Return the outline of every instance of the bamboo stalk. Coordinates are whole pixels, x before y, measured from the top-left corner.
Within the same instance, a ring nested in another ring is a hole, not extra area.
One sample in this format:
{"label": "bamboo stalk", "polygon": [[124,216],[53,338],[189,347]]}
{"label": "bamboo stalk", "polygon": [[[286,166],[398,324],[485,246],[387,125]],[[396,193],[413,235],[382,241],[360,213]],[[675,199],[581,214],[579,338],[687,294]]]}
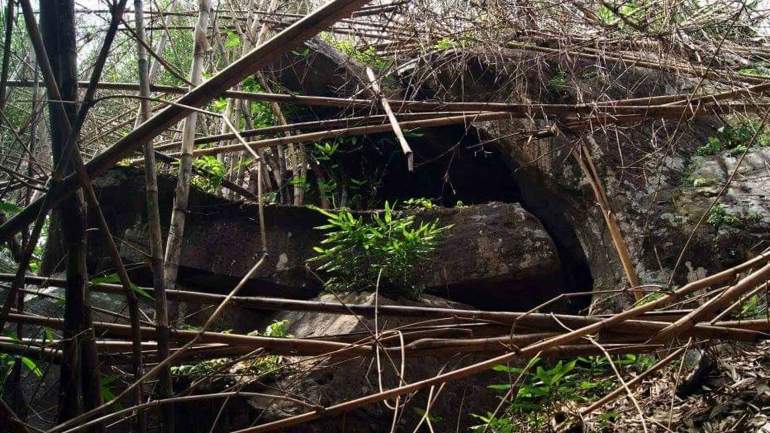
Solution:
{"label": "bamboo stalk", "polygon": [[[595,198],[598,203],[617,254],[628,282],[636,301],[638,301],[645,295],[640,288],[641,284],[638,277],[634,266],[631,260],[627,245],[618,224],[595,167],[588,149],[582,141],[579,141],[577,152],[572,152],[585,176],[591,185]],[[587,138],[593,141],[592,136]]]}
{"label": "bamboo stalk", "polygon": [[6,96],[6,84],[8,80],[10,57],[11,59],[11,48],[14,19],[14,0],[8,0],[6,5],[4,30],[3,55],[2,64],[0,67],[0,111],[5,110]]}
{"label": "bamboo stalk", "polygon": [[[392,126],[388,124],[380,124],[329,130],[325,131],[307,133],[248,142],[248,146],[256,149],[291,143],[301,143],[312,142],[325,139],[347,136],[356,136],[387,132],[392,131]],[[485,121],[510,119],[510,114],[505,112],[484,112],[477,114],[462,114],[444,117],[401,122],[401,127],[414,128],[422,128]],[[242,143],[230,145],[195,150],[193,155],[213,155],[244,150],[246,146]],[[178,156],[180,153],[171,153],[170,156]]]}
{"label": "bamboo stalk", "polygon": [[378,98],[386,114],[394,133],[395,134],[403,152],[407,159],[407,166],[409,173],[414,171],[413,153],[393,112],[388,101],[382,93],[382,92],[376,77],[372,69],[367,67],[366,72],[374,93]]}
{"label": "bamboo stalk", "polygon": [[[184,123],[182,143],[177,183],[165,251],[163,278],[164,289],[171,290],[176,288],[177,276],[182,249],[186,218],[192,174],[193,158],[193,142],[195,135],[198,113],[194,111],[189,114]],[[197,87],[203,81],[203,65],[204,57],[209,48],[205,29],[207,28],[211,6],[210,0],[198,0],[199,14],[194,34],[194,53],[190,75],[191,82]]]}
{"label": "bamboo stalk", "polygon": [[671,339],[682,334],[696,326],[699,322],[708,320],[719,310],[727,306],[733,301],[759,285],[765,283],[770,280],[770,264],[767,264],[755,271],[751,273],[729,288],[692,311],[672,323],[665,329],[659,332],[651,341],[661,341],[665,339]]}
{"label": "bamboo stalk", "polygon": [[[760,95],[768,91],[770,84],[764,83],[737,90],[699,96],[688,100],[689,95],[676,95],[661,97],[633,98],[584,104],[553,104],[486,102],[443,102],[412,100],[390,101],[393,111],[397,113],[409,111],[452,111],[456,112],[479,111],[505,111],[527,117],[532,116],[542,119],[545,115],[594,114],[606,113],[614,115],[635,114],[651,117],[679,118],[684,113],[695,116],[708,116],[714,113],[727,114],[734,112],[755,112],[767,105],[762,103],[748,103],[716,104],[717,101],[736,98],[742,96]],[[222,91],[217,95],[229,98],[265,102],[274,102],[313,106],[345,108],[372,108],[375,104],[370,99],[329,97],[259,92],[231,91]],[[139,83],[99,82],[99,90],[128,91],[139,91]],[[151,84],[151,91],[159,93],[176,94],[185,94],[190,90],[181,87]],[[7,87],[31,87],[33,83],[28,81],[8,80]],[[82,81],[77,83],[81,87],[87,87],[87,82]]]}
{"label": "bamboo stalk", "polygon": [[[114,6],[110,26],[92,72],[91,83],[84,97],[85,103],[81,106],[73,125],[66,115],[61,116],[62,135],[66,140],[61,146],[58,165],[52,177],[57,178],[62,169],[71,163],[78,181],[85,192],[85,197],[95,212],[102,232],[105,237],[110,255],[115,265],[126,295],[130,313],[134,345],[134,374],[140,376],[142,371],[141,340],[138,303],[129,278],[100,207],[88,175],[84,168],[79,150],[76,143],[80,130],[89,110],[106,58],[115,36],[119,21],[127,0],[122,0]],[[50,104],[55,107],[60,105],[60,112],[65,114],[64,99],[61,94],[40,34],[37,29],[28,0],[20,0],[35,51],[49,94],[53,100]],[[90,309],[84,316],[87,342],[83,364],[84,369],[83,376],[88,385],[83,391],[89,409],[101,405],[100,385],[98,381],[98,366],[96,349],[89,344],[93,341],[89,336]],[[68,305],[73,297],[83,296],[83,308],[89,309],[88,285],[85,264],[84,249],[78,267],[79,279],[85,290],[84,294],[67,293]],[[68,279],[71,272],[70,268],[74,262],[71,250],[68,265]],[[141,389],[137,389],[136,397],[139,402],[143,399]],[[85,239],[85,229],[83,225],[82,243]],[[140,431],[144,425],[140,423]]]}
{"label": "bamboo stalk", "polygon": [[[153,284],[155,304],[157,345],[157,356],[160,361],[169,356],[169,332],[168,307],[165,286],[162,236],[159,209],[157,172],[153,142],[149,140],[143,144],[147,218],[150,252],[150,264],[153,276]],[[149,103],[151,75],[148,66],[147,50],[144,45],[145,36],[144,31],[143,0],[134,0],[136,35],[137,43],[137,62],[141,97],[137,126],[148,119],[152,115]],[[162,398],[170,398],[173,393],[170,368],[163,368],[159,374],[158,395]],[[163,406],[160,429],[162,433],[175,433],[174,410],[173,405]],[[165,33],[159,45],[163,47],[166,40]],[[160,64],[156,62],[153,66]]]}

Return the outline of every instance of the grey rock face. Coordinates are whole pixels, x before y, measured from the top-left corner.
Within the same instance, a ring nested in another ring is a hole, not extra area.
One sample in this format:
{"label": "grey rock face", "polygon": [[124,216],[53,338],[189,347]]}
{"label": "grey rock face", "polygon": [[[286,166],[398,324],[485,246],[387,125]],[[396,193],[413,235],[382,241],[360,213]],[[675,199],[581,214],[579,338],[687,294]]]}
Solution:
{"label": "grey rock face", "polygon": [[[708,117],[676,120],[653,119],[616,125],[593,125],[592,130],[570,128],[569,119],[554,116],[548,119],[515,119],[507,122],[476,122],[474,132],[509,165],[522,195],[520,202],[543,223],[560,249],[563,264],[568,263],[563,254],[570,250],[584,254],[595,290],[614,289],[628,285],[592,191],[572,155],[578,142],[583,139],[588,147],[627,244],[642,283],[667,286],[670,282],[679,285],[703,275],[720,271],[760,253],[770,241],[767,197],[769,193],[767,149],[751,150],[715,211],[723,214],[720,222],[719,214],[695,227],[735,168],[738,159],[727,151],[708,157],[695,156],[698,149],[725,124],[720,118]],[[516,103],[576,103],[690,93],[698,82],[672,74],[628,65],[599,65],[587,60],[575,60],[565,69],[563,60],[536,53],[511,50],[492,60],[482,54],[466,53],[467,62],[443,62],[439,59],[422,58],[408,77],[431,76],[422,85],[421,92],[459,101],[481,100]],[[567,85],[555,90],[548,82],[560,71],[568,71]],[[551,130],[555,127],[559,133],[536,137],[528,135],[536,131]],[[618,299],[614,307],[620,308],[631,299]],[[515,68],[520,73],[512,78],[508,68]]]}
{"label": "grey rock face", "polygon": [[[420,211],[416,219],[427,221],[437,219],[441,225],[454,225],[445,234],[421,275],[421,282],[432,292],[477,305],[514,305],[525,308],[557,294],[561,287],[560,261],[553,243],[539,221],[517,204],[490,203],[451,209],[438,208]],[[183,245],[180,280],[183,285],[211,291],[225,291],[248,271],[260,256],[259,231],[256,205],[229,201],[193,190]],[[254,294],[311,298],[321,290],[320,281],[306,267],[306,261],[313,256],[312,247],[319,244],[322,235],[315,227],[324,224],[324,216],[311,209],[286,206],[266,206],[265,211],[269,257],[248,288]],[[114,235],[122,240],[121,253],[127,262],[142,265],[148,248],[142,171],[119,167],[96,182],[97,191]],[[111,267],[101,236],[93,231],[89,240],[91,269],[95,272]],[[159,183],[162,222],[168,222],[175,180],[161,176]]]}

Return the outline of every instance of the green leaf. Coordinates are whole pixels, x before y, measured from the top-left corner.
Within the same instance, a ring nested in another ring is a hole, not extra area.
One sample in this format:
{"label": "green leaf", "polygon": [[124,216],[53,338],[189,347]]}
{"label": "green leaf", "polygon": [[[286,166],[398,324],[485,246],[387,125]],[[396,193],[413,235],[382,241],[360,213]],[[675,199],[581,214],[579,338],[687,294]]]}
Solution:
{"label": "green leaf", "polygon": [[52,341],[56,340],[57,337],[55,333],[51,328],[47,327],[43,328],[43,340],[44,342],[48,341]]}
{"label": "green leaf", "polygon": [[143,288],[138,286],[138,285],[132,283],[131,286],[132,291],[133,291],[140,296],[145,298],[151,301],[154,301],[154,297],[148,292]]}
{"label": "green leaf", "polygon": [[114,400],[116,396],[112,390],[111,387],[112,384],[118,380],[118,376],[114,375],[105,375],[100,377],[100,391],[102,398],[103,402],[108,402]]}
{"label": "green leaf", "polygon": [[120,280],[117,274],[113,273],[99,277],[91,278],[91,284],[119,284]]}
{"label": "green leaf", "polygon": [[22,364],[29,370],[37,377],[39,378],[43,376],[42,372],[35,362],[31,359],[26,357],[21,357]]}
{"label": "green leaf", "polygon": [[[114,273],[99,277],[91,279],[91,284],[121,284],[120,278]],[[143,288],[131,282],[131,290],[138,295],[152,301],[154,299],[152,295]]]}

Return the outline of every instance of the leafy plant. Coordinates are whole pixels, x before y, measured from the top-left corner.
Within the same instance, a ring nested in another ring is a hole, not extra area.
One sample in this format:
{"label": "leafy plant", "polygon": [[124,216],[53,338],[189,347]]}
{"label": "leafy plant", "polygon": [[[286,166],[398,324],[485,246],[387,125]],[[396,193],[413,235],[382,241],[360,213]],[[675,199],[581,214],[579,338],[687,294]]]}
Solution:
{"label": "leafy plant", "polygon": [[753,144],[758,147],[766,147],[770,146],[770,135],[760,131],[760,124],[755,121],[744,120],[733,126],[728,125],[721,127],[717,130],[717,134],[708,138],[706,144],[696,149],[696,155],[703,156],[715,155],[725,150],[730,150],[731,155],[739,154],[745,151],[751,142],[756,133],[757,137]]}
{"label": "leafy plant", "polygon": [[650,303],[659,299],[665,296],[665,293],[659,291],[657,292],[651,292],[646,294],[641,298],[635,302],[634,306],[638,306]]}
{"label": "leafy plant", "polygon": [[736,318],[739,319],[757,319],[766,316],[768,311],[767,295],[754,294],[744,301],[743,302]]}
{"label": "leafy plant", "polygon": [[193,364],[184,364],[170,367],[172,375],[183,376],[187,376],[193,379],[199,379],[222,370],[224,366],[231,362],[230,358],[216,358],[204,360]]}
{"label": "leafy plant", "polygon": [[115,399],[116,395],[113,389],[117,380],[119,376],[115,375],[102,375],[100,378],[100,393],[104,402],[108,402]]}
{"label": "leafy plant", "polygon": [[770,72],[766,66],[760,64],[756,65],[739,69],[738,72],[741,75],[752,77],[770,78]]}
{"label": "leafy plant", "polygon": [[207,173],[205,176],[193,176],[192,185],[206,192],[215,192],[219,190],[226,173],[224,164],[215,156],[205,155],[194,159],[193,166]]}
{"label": "leafy plant", "polygon": [[[14,367],[17,360],[21,362],[22,366],[33,374],[36,378],[42,378],[43,373],[35,361],[30,358],[23,356],[19,357],[11,354],[0,352],[0,391],[1,393],[6,381],[13,370]],[[6,335],[16,342],[20,342],[13,333]]]}
{"label": "leafy plant", "polygon": [[433,47],[435,49],[438,51],[446,51],[451,49],[462,48],[466,48],[470,46],[472,42],[472,39],[466,36],[459,37],[443,37],[436,42]]}
{"label": "leafy plant", "polygon": [[707,143],[697,149],[696,150],[696,154],[700,156],[715,155],[723,150],[723,145],[721,141],[718,137],[712,136],[707,139]]}
{"label": "leafy plant", "polygon": [[411,198],[404,201],[404,207],[407,209],[432,209],[436,207],[431,199],[422,197],[416,198]]}
{"label": "leafy plant", "polygon": [[[275,124],[274,114],[269,104],[265,102],[249,101],[248,105],[252,123],[254,128],[261,128],[271,126]],[[249,92],[263,92],[264,90],[254,77],[250,76],[243,81],[242,86],[243,90]],[[243,128],[245,125],[241,125]]]}
{"label": "leafy plant", "polygon": [[300,186],[303,190],[307,191],[308,190],[310,186],[308,182],[307,177],[303,176],[294,176],[289,179],[289,180],[288,184],[292,186]]}
{"label": "leafy plant", "polygon": [[0,211],[7,217],[14,215],[22,210],[22,208],[14,203],[8,202],[0,199]]}
{"label": "leafy plant", "polygon": [[33,273],[37,273],[40,268],[45,249],[48,239],[50,227],[50,215],[45,220],[41,229],[41,233],[39,237],[38,241],[34,248],[32,257],[30,261],[29,268]]}
{"label": "leafy plant", "polygon": [[[493,370],[516,378],[515,382],[490,385],[490,388],[506,392],[515,386],[510,405],[496,417],[489,413],[483,415],[471,415],[484,423],[473,428],[474,431],[499,433],[535,431],[542,429],[546,426],[549,418],[548,413],[559,401],[575,401],[583,403],[598,399],[615,387],[614,374],[608,359],[602,356],[572,358],[568,361],[561,360],[547,366],[539,357],[532,358],[527,366],[522,368],[502,365],[495,366]],[[635,368],[643,371],[653,365],[653,359],[649,356],[630,354],[612,359],[617,368]]]}
{"label": "leafy plant", "polygon": [[279,321],[274,321],[269,325],[267,327],[263,335],[267,337],[272,337],[281,338],[289,336],[288,331],[288,320],[283,320]]}
{"label": "leafy plant", "polygon": [[707,217],[707,222],[713,226],[718,230],[721,226],[729,226],[739,228],[743,227],[743,223],[739,217],[729,212],[725,206],[717,202],[709,211]]}
{"label": "leafy plant", "polygon": [[226,98],[218,98],[211,102],[211,109],[216,112],[221,113],[225,111],[227,105],[227,101]]}
{"label": "leafy plant", "polygon": [[327,217],[327,224],[316,228],[325,232],[321,245],[313,248],[318,255],[309,260],[320,262],[319,270],[325,271],[328,277],[325,283],[326,289],[331,291],[350,292],[373,290],[379,284],[381,292],[415,298],[420,296],[422,289],[417,282],[416,271],[425,262],[427,254],[434,250],[439,236],[451,226],[440,226],[438,221],[416,223],[414,215],[397,215],[394,208],[386,201],[384,211],[372,214],[370,219],[361,215],[357,216],[345,209],[335,212],[317,209]]}
{"label": "leafy plant", "polygon": [[233,49],[238,47],[241,45],[241,41],[238,35],[234,32],[229,30],[226,34],[226,38],[224,42],[224,47],[228,49]]}
{"label": "leafy plant", "polygon": [[557,71],[551,78],[548,82],[547,86],[549,91],[556,92],[561,92],[567,88],[567,74],[563,71]]}
{"label": "leafy plant", "polygon": [[434,48],[439,51],[446,51],[452,49],[456,47],[456,42],[452,39],[447,37],[443,37],[434,44]]}

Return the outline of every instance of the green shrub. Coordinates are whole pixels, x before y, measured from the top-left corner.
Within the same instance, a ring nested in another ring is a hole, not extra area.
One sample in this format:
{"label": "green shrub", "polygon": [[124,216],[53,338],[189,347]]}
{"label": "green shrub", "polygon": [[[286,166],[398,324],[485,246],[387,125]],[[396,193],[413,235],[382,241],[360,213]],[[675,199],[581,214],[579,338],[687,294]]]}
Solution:
{"label": "green shrub", "polygon": [[729,212],[724,205],[717,203],[708,211],[707,222],[713,226],[718,230],[721,226],[729,226],[739,228],[743,227],[743,223],[739,217]]}
{"label": "green shrub", "polygon": [[[32,373],[37,379],[42,378],[43,373],[34,360],[24,356],[16,356],[6,353],[0,353],[0,393],[2,392],[7,379],[10,375],[17,360],[21,362],[23,367]],[[22,344],[13,333],[9,333],[5,335],[18,344]]]}
{"label": "green shrub", "polygon": [[723,150],[723,146],[722,142],[717,136],[712,136],[707,139],[707,143],[697,149],[696,150],[696,154],[700,156],[715,155]]}
{"label": "green shrub", "polygon": [[321,245],[313,248],[318,255],[309,260],[320,262],[319,270],[325,271],[329,278],[325,282],[325,288],[330,291],[339,292],[373,291],[378,284],[381,292],[398,296],[404,296],[415,299],[419,298],[422,288],[417,284],[416,270],[425,263],[427,254],[434,250],[439,236],[451,226],[439,226],[438,219],[432,222],[416,224],[413,215],[397,215],[394,208],[386,201],[384,212],[373,214],[369,220],[363,216],[355,216],[349,211],[344,209],[334,212],[316,209],[327,217],[328,224],[316,228],[325,232]]}
{"label": "green shrub", "polygon": [[[507,392],[515,385],[510,404],[495,417],[490,413],[483,415],[471,414],[483,423],[472,428],[476,432],[504,433],[540,431],[547,427],[549,419],[549,412],[557,402],[570,401],[585,403],[598,399],[616,387],[615,376],[608,359],[603,356],[577,357],[568,361],[561,360],[553,364],[547,365],[538,357],[532,358],[525,368],[497,365],[492,370],[509,375],[510,383],[490,385],[491,389]],[[653,358],[643,355],[628,354],[613,358],[614,365],[620,369],[634,368],[639,371],[647,370],[653,363]]]}
{"label": "green shrub", "polygon": [[706,144],[696,149],[696,154],[700,156],[714,155],[719,153],[724,150],[731,150],[730,154],[734,156],[745,151],[751,142],[753,136],[759,131],[756,139],[752,144],[757,147],[766,147],[770,146],[770,135],[760,131],[760,124],[754,121],[745,120],[740,122],[735,126],[724,126],[719,128],[716,135],[709,137]]}
{"label": "green shrub", "polygon": [[766,78],[770,78],[770,73],[766,65],[760,64],[755,64],[757,65],[742,68],[738,70],[739,74],[744,76]]}

